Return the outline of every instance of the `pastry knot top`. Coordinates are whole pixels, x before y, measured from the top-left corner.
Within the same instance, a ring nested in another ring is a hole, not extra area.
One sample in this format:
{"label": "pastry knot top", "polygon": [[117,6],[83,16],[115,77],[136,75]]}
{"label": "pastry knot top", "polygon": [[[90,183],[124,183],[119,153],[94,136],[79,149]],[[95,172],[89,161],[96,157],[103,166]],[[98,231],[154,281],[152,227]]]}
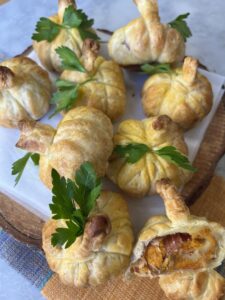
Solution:
{"label": "pastry knot top", "polygon": [[108,45],[109,51],[109,55],[117,62],[121,65],[130,65],[141,64],[149,62],[170,63],[180,61],[184,58],[185,46],[184,41],[180,33],[175,29],[166,24],[161,24],[158,9],[157,0],[134,0],[141,15],[141,17],[132,21],[125,26],[115,31],[110,40]]}

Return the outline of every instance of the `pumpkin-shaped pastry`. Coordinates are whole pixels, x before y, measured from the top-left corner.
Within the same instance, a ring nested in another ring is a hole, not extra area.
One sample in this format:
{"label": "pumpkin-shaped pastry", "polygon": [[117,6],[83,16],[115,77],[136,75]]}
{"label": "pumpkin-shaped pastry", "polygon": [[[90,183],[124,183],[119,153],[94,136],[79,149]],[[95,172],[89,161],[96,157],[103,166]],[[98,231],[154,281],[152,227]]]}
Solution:
{"label": "pumpkin-shaped pastry", "polygon": [[[90,164],[84,163],[78,171],[76,175],[76,179],[75,183],[71,181],[70,184],[74,185],[74,195],[66,189],[64,193],[57,187],[60,180],[55,172],[53,172],[53,204],[49,204],[53,214],[53,219],[47,221],[43,228],[42,241],[43,239],[43,248],[50,268],[57,273],[64,284],[81,287],[101,284],[120,274],[128,267],[132,250],[133,240],[133,234],[127,206],[125,201],[120,194],[107,191],[100,192],[99,183],[92,170]],[[66,181],[61,178],[61,187],[66,187]],[[67,207],[66,209],[63,200],[67,198]],[[61,204],[61,209],[58,209]]]}
{"label": "pumpkin-shaped pastry", "polygon": [[[162,179],[156,183],[157,192],[163,197],[166,210],[166,216],[154,216],[149,219],[139,235],[137,243],[134,249],[130,267],[127,274],[130,275],[134,274],[138,276],[150,277],[150,278],[159,276],[161,286],[170,299],[219,299],[221,292],[224,288],[224,280],[212,270],[221,264],[225,257],[225,228],[219,224],[214,222],[210,222],[205,218],[191,215],[183,199],[173,184],[167,179]],[[204,295],[212,296],[204,298]]]}
{"label": "pumpkin-shaped pastry", "polygon": [[155,74],[146,81],[143,88],[142,97],[142,102],[144,111],[147,116],[155,116],[163,114],[168,115],[172,120],[180,125],[183,129],[188,129],[194,126],[196,122],[203,119],[210,111],[212,106],[213,98],[212,88],[210,83],[206,77],[197,71],[198,64],[197,60],[188,56],[184,61],[183,67],[174,69],[172,72],[168,73]]}
{"label": "pumpkin-shaped pastry", "polygon": [[[126,90],[122,71],[118,65],[118,64],[113,61],[106,60],[102,57],[98,55],[98,44],[94,41],[86,38],[82,50],[82,56],[80,62],[71,50],[65,47],[62,47],[57,50],[62,60],[63,66],[65,70],[61,75],[60,80],[56,83],[59,87],[59,91],[53,99],[56,98],[56,105],[60,110],[60,101],[64,101],[65,91],[61,86],[67,84],[71,84],[71,90],[67,89],[67,94],[71,96],[71,105],[67,103],[67,108],[83,105],[94,107],[104,112],[112,120],[116,119],[124,113],[126,101]],[[72,89],[77,89],[77,93],[71,94]],[[60,97],[60,89],[62,89],[62,97]]]}
{"label": "pumpkin-shaped pastry", "polygon": [[[188,151],[187,146],[184,140],[182,131],[168,116],[159,116],[141,120],[128,120],[124,121],[120,124],[117,132],[114,137],[114,151],[110,159],[109,167],[107,173],[108,177],[119,186],[119,188],[133,196],[142,197],[146,195],[150,195],[155,193],[155,185],[156,181],[166,176],[172,180],[179,188],[190,179],[191,172],[185,169],[193,170],[186,157]],[[182,164],[176,164],[176,159],[178,163],[182,161],[186,163]]]}
{"label": "pumpkin-shaped pastry", "polygon": [[81,52],[83,41],[86,37],[97,38],[97,36],[91,28],[93,24],[93,19],[89,20],[85,14],[82,10],[77,10],[76,5],[74,0],[58,0],[58,14],[48,18],[41,18],[36,26],[36,31],[32,37],[34,50],[37,54],[41,62],[49,71],[62,72],[60,59],[55,51],[55,49],[63,45],[68,47],[76,53],[79,58],[81,56]]}
{"label": "pumpkin-shaped pastry", "polygon": [[208,271],[204,271],[196,272],[189,271],[181,272],[175,272],[168,275],[164,275],[159,278],[159,282],[160,286],[165,293],[168,299],[175,300],[217,300],[222,299],[225,291],[225,280],[220,274],[213,270]]}
{"label": "pumpkin-shaped pastry", "polygon": [[169,63],[180,61],[183,59],[185,50],[185,45],[184,41],[191,33],[184,20],[182,20],[182,26],[187,28],[186,32],[190,33],[184,38],[176,28],[176,24],[180,22],[179,19],[169,24],[161,24],[158,9],[157,0],[134,0],[141,15],[141,17],[132,21],[125,26],[115,31],[111,38],[110,38],[108,46],[109,54],[116,62],[123,66],[141,64],[150,62]]}
{"label": "pumpkin-shaped pastry", "polygon": [[111,122],[107,116],[97,109],[86,107],[79,107],[69,111],[59,123],[56,130],[50,126],[34,122],[21,122],[20,124],[21,136],[16,146],[33,153],[39,153],[40,155],[39,167],[41,179],[47,187],[51,188],[51,172],[53,168],[58,171],[61,176],[65,176],[67,178],[72,178],[75,172],[83,162],[88,161],[92,163],[98,175],[102,176],[105,174],[108,163],[108,159],[112,151],[113,147],[112,139],[113,135],[113,130]]}
{"label": "pumpkin-shaped pastry", "polygon": [[20,56],[0,63],[0,125],[6,127],[17,127],[20,120],[36,120],[41,118],[48,111],[51,94],[51,83],[46,71],[45,71],[32,60],[26,57]]}

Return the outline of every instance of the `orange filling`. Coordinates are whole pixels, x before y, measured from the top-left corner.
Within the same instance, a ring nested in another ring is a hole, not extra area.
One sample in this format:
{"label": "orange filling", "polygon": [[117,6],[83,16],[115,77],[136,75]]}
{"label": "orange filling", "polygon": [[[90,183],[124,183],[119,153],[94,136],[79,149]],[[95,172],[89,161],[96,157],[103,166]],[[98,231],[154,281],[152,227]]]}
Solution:
{"label": "orange filling", "polygon": [[169,235],[162,237],[158,237],[152,240],[148,245],[141,259],[135,264],[134,268],[134,272],[143,273],[148,273],[149,271],[153,274],[159,274],[171,271],[189,269],[199,269],[206,266],[208,264],[216,257],[217,247],[218,249],[217,243],[210,229],[204,228],[195,233],[191,235],[187,233],[178,233]]}

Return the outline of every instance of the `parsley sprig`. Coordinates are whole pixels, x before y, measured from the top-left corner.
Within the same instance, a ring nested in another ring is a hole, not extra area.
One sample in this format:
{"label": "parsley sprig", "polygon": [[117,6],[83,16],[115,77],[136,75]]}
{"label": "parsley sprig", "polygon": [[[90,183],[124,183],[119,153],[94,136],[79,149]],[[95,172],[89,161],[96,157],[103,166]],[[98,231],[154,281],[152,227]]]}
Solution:
{"label": "parsley sprig", "polygon": [[153,75],[159,73],[172,73],[172,70],[170,64],[166,63],[162,64],[158,63],[153,63],[155,64],[145,64],[141,66],[141,70],[146,73],[150,75]]}
{"label": "parsley sprig", "polygon": [[55,233],[52,234],[51,244],[54,246],[60,245],[61,246],[65,245],[65,249],[69,247],[75,242],[76,238],[83,234],[86,221],[92,209],[94,208],[96,201],[100,194],[102,186],[100,178],[98,178],[94,169],[91,163],[85,161],[76,173],[74,181],[60,177],[56,170],[52,170],[52,182],[53,186],[52,191],[53,195],[52,202],[49,206],[53,215],[53,219],[57,220],[62,219],[66,220],[66,227],[62,228],[57,228]]}
{"label": "parsley sprig", "polygon": [[94,23],[94,19],[88,19],[88,16],[81,10],[76,10],[74,6],[70,5],[65,9],[62,24],[58,24],[54,22],[47,18],[43,17],[37,22],[35,30],[36,32],[32,35],[32,39],[39,42],[45,40],[51,42],[57,37],[61,29],[68,29],[77,28],[82,39],[90,38],[94,40],[98,40],[99,38],[96,33],[93,32],[91,28]]}
{"label": "parsley sprig", "polygon": [[12,168],[12,175],[17,175],[15,179],[15,185],[17,185],[22,175],[28,161],[30,159],[32,160],[35,166],[37,166],[39,163],[40,155],[35,153],[27,153],[26,155],[13,163]]}
{"label": "parsley sprig", "polygon": [[51,100],[51,104],[56,104],[56,108],[54,112],[48,117],[51,118],[61,111],[68,111],[72,108],[79,97],[79,92],[81,87],[87,83],[95,80],[92,78],[90,78],[84,81],[85,82],[77,83],[71,82],[67,80],[57,80],[56,83],[58,90],[57,92],[53,94],[53,96]]}
{"label": "parsley sprig", "polygon": [[126,162],[133,164],[137,162],[139,160],[147,153],[153,153],[159,156],[173,164],[177,165],[177,166],[190,171],[192,172],[196,172],[198,170],[192,166],[187,157],[180,152],[173,146],[166,146],[159,149],[152,149],[146,145],[144,144],[128,144],[126,145],[117,145],[114,149],[114,153],[115,153],[121,157],[125,157],[126,158]]}
{"label": "parsley sprig", "polygon": [[187,13],[185,14],[179,15],[177,18],[172,21],[168,23],[171,27],[176,29],[182,36],[185,42],[186,42],[187,38],[191,37],[192,35],[192,33],[185,20],[186,19],[187,19],[190,14],[191,13]]}
{"label": "parsley sprig", "polygon": [[83,65],[80,61],[76,54],[72,50],[67,47],[63,46],[59,47],[55,50],[56,52],[59,56],[61,60],[61,65],[64,70],[76,70],[80,72],[87,73],[87,71]]}

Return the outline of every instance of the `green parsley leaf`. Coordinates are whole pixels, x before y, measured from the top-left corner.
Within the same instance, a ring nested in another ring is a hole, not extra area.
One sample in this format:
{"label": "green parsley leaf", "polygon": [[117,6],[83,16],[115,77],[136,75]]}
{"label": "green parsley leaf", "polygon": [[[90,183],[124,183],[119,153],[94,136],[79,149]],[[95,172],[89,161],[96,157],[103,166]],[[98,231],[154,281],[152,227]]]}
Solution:
{"label": "green parsley leaf", "polygon": [[61,60],[61,64],[64,70],[76,70],[84,73],[88,72],[86,70],[79,60],[76,54],[70,49],[67,47],[64,46],[60,47],[55,50],[57,54],[58,54]]}
{"label": "green parsley leaf", "polygon": [[63,23],[62,23],[65,27],[72,28],[79,27],[81,24],[83,20],[82,16],[79,12],[79,10],[75,10],[74,6],[70,5],[65,10],[63,18]]}
{"label": "green parsley leaf", "polygon": [[127,162],[132,164],[137,162],[139,160],[148,152],[150,152],[150,150],[148,146],[144,144],[130,144],[126,145],[118,145],[114,148],[114,152],[120,156],[123,157],[125,157]]}
{"label": "green parsley leaf", "polygon": [[96,201],[100,194],[102,186],[100,178],[98,178],[93,167],[90,162],[86,162],[81,165],[79,170],[75,173],[75,182],[69,179],[61,178],[60,177],[56,170],[52,170],[52,182],[53,186],[52,190],[53,194],[52,202],[49,206],[53,215],[53,219],[65,219],[67,227],[63,228],[57,228],[55,233],[53,233],[51,242],[53,246],[59,245],[68,247],[75,241],[77,237],[83,234],[85,225],[90,212],[94,208]]}
{"label": "green parsley leaf", "polygon": [[171,27],[176,29],[182,36],[185,42],[186,42],[187,38],[191,37],[192,35],[192,33],[185,20],[186,19],[187,19],[190,14],[191,13],[185,13],[187,14],[180,15],[174,20],[169,23],[168,23]]}
{"label": "green parsley leaf", "polygon": [[60,25],[54,22],[47,18],[42,17],[37,23],[35,28],[36,32],[32,35],[32,39],[37,41],[39,42],[45,40],[49,41],[47,42],[52,42],[60,32]]}
{"label": "green parsley leaf", "polygon": [[83,211],[86,218],[90,211],[93,207],[96,199],[99,197],[101,189],[102,188],[101,181],[97,176],[92,165],[90,163],[86,163],[85,165],[84,163],[76,173],[75,180],[78,186],[78,188],[75,193],[76,195],[76,200],[79,205]]}
{"label": "green parsley leaf", "polygon": [[139,160],[147,153],[148,153],[152,152],[173,164],[177,165],[177,166],[188,170],[192,172],[196,172],[198,170],[192,166],[187,157],[180,152],[174,147],[172,146],[168,146],[158,149],[150,149],[147,145],[143,144],[128,144],[126,145],[117,145],[114,149],[114,153],[118,154],[120,157],[124,157],[126,158],[126,162],[131,163],[135,163]]}
{"label": "green parsley leaf", "polygon": [[61,111],[65,110],[66,111],[70,110],[73,106],[73,105],[76,101],[78,97],[78,93],[79,85],[74,85],[73,88],[69,88],[66,90],[60,90],[53,94],[53,96],[51,100],[51,103],[53,103],[57,105],[57,107],[53,113],[49,116],[49,120],[51,118]]}
{"label": "green parsley leaf", "polygon": [[172,70],[170,64],[166,63],[162,64],[145,64],[141,66],[141,70],[146,73],[150,75],[153,75],[159,73],[172,73]]}
{"label": "green parsley leaf", "polygon": [[57,172],[57,171],[53,169],[52,172],[52,186],[53,184],[52,193],[53,193],[52,202],[49,206],[53,215],[53,219],[70,219],[74,211],[74,204],[72,200],[71,202],[71,195],[73,195],[73,193],[70,185],[68,185],[66,180],[64,177],[60,178],[60,176]]}
{"label": "green parsley leaf", "polygon": [[94,40],[99,40],[99,38],[95,32],[91,30],[92,25],[93,27],[94,21],[93,19],[88,19],[88,16],[81,10],[76,10],[76,13],[81,20],[82,18],[82,22],[81,23],[77,28],[79,31],[80,35],[83,41],[84,40],[87,38],[90,38]]}
{"label": "green parsley leaf", "polygon": [[56,109],[49,117],[49,119],[56,115],[58,112],[62,111],[66,111],[70,110],[78,99],[79,95],[79,91],[80,87],[91,81],[95,81],[94,80],[93,78],[89,78],[89,79],[83,82],[78,84],[65,80],[58,80],[56,81],[56,85],[58,88],[58,92],[54,93],[52,98],[50,102],[53,104],[56,104],[57,108]]}
{"label": "green parsley leaf", "polygon": [[83,40],[87,39],[88,38],[92,39],[93,40],[98,40],[100,39],[96,33],[90,30],[82,29],[84,28],[79,28],[79,32],[82,39]]}
{"label": "green parsley leaf", "polygon": [[36,153],[35,153],[31,155],[31,158],[35,166],[38,166],[39,165],[40,155]]}
{"label": "green parsley leaf", "polygon": [[65,248],[67,248],[71,246],[75,241],[77,237],[83,234],[82,228],[81,227],[76,225],[72,220],[66,222],[67,227],[65,228],[57,228],[55,233],[52,234],[51,242],[53,246],[57,246],[59,245],[61,246],[65,244]]}
{"label": "green parsley leaf", "polygon": [[17,175],[15,179],[15,185],[17,185],[22,175],[28,161],[31,158],[35,166],[39,164],[39,158],[40,158],[39,154],[37,154],[27,153],[26,155],[13,163],[12,168],[12,175]]}
{"label": "green parsley leaf", "polygon": [[155,154],[159,155],[160,156],[166,160],[184,169],[186,169],[192,172],[196,172],[197,170],[196,168],[192,166],[187,157],[177,150],[175,147],[171,146],[167,146],[157,150],[153,150]]}

